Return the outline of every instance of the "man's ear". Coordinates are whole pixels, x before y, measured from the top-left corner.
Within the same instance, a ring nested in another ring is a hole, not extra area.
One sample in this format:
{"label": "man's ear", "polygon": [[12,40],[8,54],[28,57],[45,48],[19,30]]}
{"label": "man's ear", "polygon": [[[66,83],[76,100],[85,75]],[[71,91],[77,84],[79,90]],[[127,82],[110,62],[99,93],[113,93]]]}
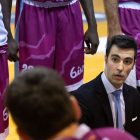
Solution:
{"label": "man's ear", "polygon": [[105,65],[107,62],[107,56],[105,55],[104,61],[105,59]]}
{"label": "man's ear", "polygon": [[133,65],[132,69],[134,69],[135,63],[136,65],[136,59]]}
{"label": "man's ear", "polygon": [[20,138],[20,140],[33,140],[31,139],[25,134],[24,135],[24,131],[23,133],[19,128],[17,128],[17,132]]}
{"label": "man's ear", "polygon": [[71,95],[70,98],[73,109],[74,113],[75,113],[75,117],[77,121],[81,118],[81,110],[75,97]]}

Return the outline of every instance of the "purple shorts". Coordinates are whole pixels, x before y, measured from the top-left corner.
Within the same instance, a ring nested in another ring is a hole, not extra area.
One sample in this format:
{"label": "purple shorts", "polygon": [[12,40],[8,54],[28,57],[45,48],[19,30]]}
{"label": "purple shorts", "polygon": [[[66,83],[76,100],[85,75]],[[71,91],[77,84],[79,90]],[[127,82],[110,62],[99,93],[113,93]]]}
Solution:
{"label": "purple shorts", "polygon": [[6,88],[9,83],[9,78],[8,67],[7,58],[7,54],[5,53],[1,53],[0,56],[0,67],[1,65],[0,70],[0,95],[1,93],[0,100],[0,140],[6,140],[4,139],[8,136],[9,132],[9,116],[7,108],[4,105],[4,96],[6,89]]}
{"label": "purple shorts", "polygon": [[140,86],[140,5],[139,3],[131,2],[133,3],[129,3],[121,4],[119,5],[118,9],[122,30],[124,34],[133,38],[137,41],[138,45],[137,55],[136,62],[136,74],[137,82],[137,86]]}
{"label": "purple shorts", "polygon": [[118,3],[129,2],[133,2],[131,1],[136,2],[140,3],[140,0],[118,0]]}
{"label": "purple shorts", "polygon": [[[19,32],[18,41],[20,49],[19,52],[20,57],[19,64],[19,71],[23,71],[27,69],[31,69],[37,66],[43,66],[58,70],[59,75],[64,79],[68,91],[76,90],[76,89],[83,84],[83,80],[84,58],[84,40],[83,25],[80,6],[78,1],[77,1],[70,5],[50,8],[39,7],[23,3],[23,7],[20,14],[15,15],[21,15],[18,21],[16,16],[16,24],[17,26],[19,21]],[[17,12],[19,11],[17,8]],[[17,5],[18,7],[18,2]]]}

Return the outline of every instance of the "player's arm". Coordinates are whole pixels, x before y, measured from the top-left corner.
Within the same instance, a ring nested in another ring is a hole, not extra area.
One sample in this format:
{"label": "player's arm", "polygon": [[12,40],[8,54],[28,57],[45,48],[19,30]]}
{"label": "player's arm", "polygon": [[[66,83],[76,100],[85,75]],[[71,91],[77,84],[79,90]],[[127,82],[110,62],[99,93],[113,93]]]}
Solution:
{"label": "player's arm", "polygon": [[[93,3],[92,0],[80,0],[81,5],[85,14],[88,24],[88,29],[85,33],[85,37],[84,38],[86,43],[88,47],[84,49],[86,50],[84,52],[87,54],[95,54],[97,50],[99,44],[99,40],[97,30],[97,26],[95,18],[94,13]],[[91,48],[90,46],[91,43]]]}
{"label": "player's arm", "polygon": [[6,29],[8,32],[8,45],[7,54],[8,58],[10,61],[14,61],[15,62],[19,60],[18,53],[19,47],[15,40],[14,39],[11,32],[10,24],[11,14],[12,0],[0,0],[1,6],[2,4],[3,19],[4,24]]}
{"label": "player's arm", "polygon": [[118,4],[117,0],[103,0],[104,4],[104,7],[106,15],[107,23],[108,33],[108,37],[107,41],[108,40],[114,36],[115,35],[120,35],[124,34],[122,32],[119,18],[117,4],[118,6]]}

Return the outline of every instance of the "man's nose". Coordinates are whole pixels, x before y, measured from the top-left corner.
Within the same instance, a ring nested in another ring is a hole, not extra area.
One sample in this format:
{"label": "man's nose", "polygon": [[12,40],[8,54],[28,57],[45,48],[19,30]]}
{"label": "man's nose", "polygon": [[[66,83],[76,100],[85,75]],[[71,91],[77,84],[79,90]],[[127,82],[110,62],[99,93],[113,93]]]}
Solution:
{"label": "man's nose", "polygon": [[118,65],[117,70],[122,71],[124,67],[123,64],[122,60]]}

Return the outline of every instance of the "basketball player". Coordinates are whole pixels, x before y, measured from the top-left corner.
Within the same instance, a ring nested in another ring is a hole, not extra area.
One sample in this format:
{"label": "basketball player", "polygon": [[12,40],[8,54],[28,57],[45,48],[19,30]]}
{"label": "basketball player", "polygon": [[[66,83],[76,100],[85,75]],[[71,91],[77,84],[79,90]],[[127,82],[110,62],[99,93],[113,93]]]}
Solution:
{"label": "basketball player", "polygon": [[[16,23],[15,31],[15,35],[16,43],[12,36],[10,28],[10,16],[11,10],[12,0],[1,0],[3,5],[4,21],[6,28],[8,31],[8,42],[9,46],[7,52],[9,60],[15,62],[19,60],[19,71],[23,71],[28,69],[32,69],[36,66],[43,66],[58,70],[59,75],[65,80],[67,91],[71,92],[76,89],[83,84],[84,55],[83,51],[88,54],[92,54],[96,53],[99,42],[97,31],[97,27],[95,18],[94,13],[93,4],[92,0],[80,0],[82,7],[87,19],[88,24],[88,28],[84,36],[83,29],[83,24],[81,10],[78,0],[17,0],[16,11],[16,16],[15,25]],[[84,51],[84,39],[88,47],[86,46]],[[20,61],[17,54],[19,50]]]}
{"label": "basketball player", "polygon": [[8,47],[7,40],[7,32],[4,26],[3,22],[2,18],[3,20],[3,15],[1,9],[2,11],[1,3],[0,6],[0,140],[6,140],[4,139],[8,136],[9,132],[9,117],[7,109],[4,105],[4,97],[7,85],[9,84],[9,78],[8,67],[7,56],[6,51]]}

